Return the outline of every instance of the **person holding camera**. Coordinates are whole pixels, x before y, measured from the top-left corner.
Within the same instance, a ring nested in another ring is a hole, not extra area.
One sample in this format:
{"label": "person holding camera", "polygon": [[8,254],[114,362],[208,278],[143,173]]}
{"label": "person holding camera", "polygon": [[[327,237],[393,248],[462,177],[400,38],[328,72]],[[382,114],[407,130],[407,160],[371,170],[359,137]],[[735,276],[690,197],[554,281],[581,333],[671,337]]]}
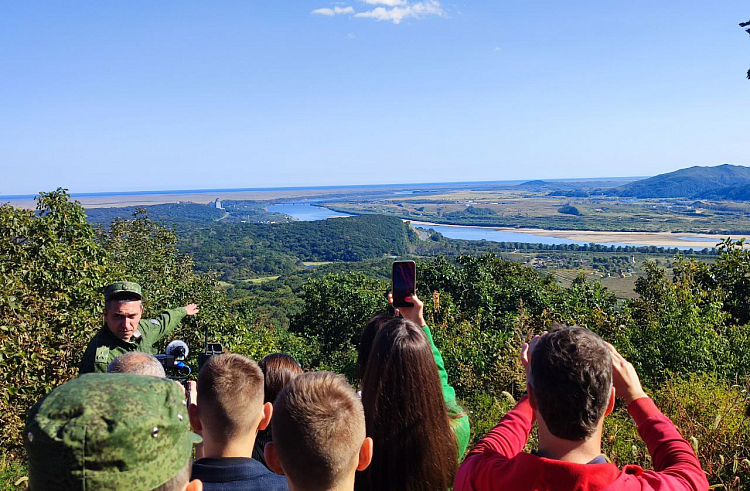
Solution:
{"label": "person holding camera", "polygon": [[141,319],[143,311],[141,286],[134,282],[120,281],[109,285],[104,289],[105,301],[104,315],[105,324],[89,343],[84,353],[80,367],[79,374],[94,372],[106,374],[108,365],[114,358],[126,352],[139,351],[151,354],[155,353],[154,344],[172,332],[185,316],[191,316],[198,313],[198,305],[192,304],[162,312],[158,317],[147,321]]}
{"label": "person holding camera", "polygon": [[[672,422],[661,412],[643,390],[634,367],[611,346],[590,330],[579,327],[564,327],[536,337],[522,348],[521,359],[527,375],[527,393],[518,403],[470,452],[459,469],[454,484],[455,491],[525,490],[578,490],[582,491],[649,490],[697,491],[708,490],[709,484],[692,447],[679,433]],[[615,395],[623,400],[649,450],[654,470],[645,470],[636,465],[627,465],[621,470],[602,455],[602,434],[604,418],[614,409]],[[538,448],[530,454],[524,452],[535,419],[538,427]]]}

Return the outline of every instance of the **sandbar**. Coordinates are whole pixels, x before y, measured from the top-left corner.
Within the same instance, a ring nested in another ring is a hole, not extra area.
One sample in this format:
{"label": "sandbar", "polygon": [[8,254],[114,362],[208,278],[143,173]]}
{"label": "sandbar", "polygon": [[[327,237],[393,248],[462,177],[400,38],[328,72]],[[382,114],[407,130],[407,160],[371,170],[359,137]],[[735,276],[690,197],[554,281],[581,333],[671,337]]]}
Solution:
{"label": "sandbar", "polygon": [[[454,225],[408,220],[404,220],[414,225],[427,227],[434,226],[441,226],[495,230],[503,232],[523,233],[540,236],[554,237],[586,243],[609,244],[641,244],[660,247],[672,247],[691,248],[701,250],[707,247],[713,247],[725,237],[718,235],[683,232],[679,233],[665,232],[619,232],[575,230],[553,230],[530,228],[524,228]],[[750,237],[740,236],[732,236],[733,241],[743,238],[749,239]]]}

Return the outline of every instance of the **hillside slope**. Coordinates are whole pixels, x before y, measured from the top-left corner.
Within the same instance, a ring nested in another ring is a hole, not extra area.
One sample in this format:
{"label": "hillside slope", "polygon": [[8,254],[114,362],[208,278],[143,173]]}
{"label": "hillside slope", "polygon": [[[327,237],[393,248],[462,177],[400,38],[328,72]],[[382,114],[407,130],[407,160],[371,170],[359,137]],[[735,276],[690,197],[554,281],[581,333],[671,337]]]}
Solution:
{"label": "hillside slope", "polygon": [[743,199],[734,196],[746,196],[745,193],[732,191],[736,188],[744,186],[750,186],[750,167],[726,164],[713,167],[696,166],[664,174],[659,175],[605,191],[605,194],[616,196],[624,196],[640,198],[701,198],[724,199]]}

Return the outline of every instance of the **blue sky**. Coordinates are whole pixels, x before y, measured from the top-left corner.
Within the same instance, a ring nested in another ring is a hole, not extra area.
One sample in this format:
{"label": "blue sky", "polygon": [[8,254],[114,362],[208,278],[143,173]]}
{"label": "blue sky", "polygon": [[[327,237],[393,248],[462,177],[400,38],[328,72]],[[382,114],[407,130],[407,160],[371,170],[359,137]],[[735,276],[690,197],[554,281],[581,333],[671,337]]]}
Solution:
{"label": "blue sky", "polygon": [[692,165],[750,164],[750,83],[744,76],[750,65],[750,38],[737,24],[750,18],[750,6],[741,2],[671,1],[549,1],[545,0],[452,2],[399,0],[295,1],[39,1],[0,3],[0,194],[26,194],[65,186],[74,192],[255,187],[653,175]]}

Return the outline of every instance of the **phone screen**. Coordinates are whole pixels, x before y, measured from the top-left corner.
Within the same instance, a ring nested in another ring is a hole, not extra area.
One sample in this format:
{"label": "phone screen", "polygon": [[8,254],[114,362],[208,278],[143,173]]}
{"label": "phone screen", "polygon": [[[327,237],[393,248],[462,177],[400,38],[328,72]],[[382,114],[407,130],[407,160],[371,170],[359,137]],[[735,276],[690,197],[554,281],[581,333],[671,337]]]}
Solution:
{"label": "phone screen", "polygon": [[397,261],[393,263],[392,278],[393,307],[412,307],[414,303],[404,301],[405,297],[409,296],[415,293],[416,285],[416,266],[414,261]]}

